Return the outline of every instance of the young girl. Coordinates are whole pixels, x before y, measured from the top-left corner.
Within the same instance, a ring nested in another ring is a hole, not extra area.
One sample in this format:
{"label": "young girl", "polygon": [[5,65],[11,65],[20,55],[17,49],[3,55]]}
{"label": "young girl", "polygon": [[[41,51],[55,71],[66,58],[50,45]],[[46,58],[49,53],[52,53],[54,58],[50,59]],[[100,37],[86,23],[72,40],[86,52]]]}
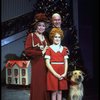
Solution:
{"label": "young girl", "polygon": [[51,99],[54,100],[62,100],[62,90],[64,90],[68,89],[67,82],[65,78],[67,73],[68,67],[68,59],[67,61],[68,55],[68,51],[67,47],[61,46],[61,40],[62,40],[64,36],[63,35],[63,31],[59,28],[53,28],[50,33],[49,37],[52,42],[52,46],[51,44],[46,51],[45,56],[46,65],[48,69],[47,76],[47,90],[50,91],[51,91]]}

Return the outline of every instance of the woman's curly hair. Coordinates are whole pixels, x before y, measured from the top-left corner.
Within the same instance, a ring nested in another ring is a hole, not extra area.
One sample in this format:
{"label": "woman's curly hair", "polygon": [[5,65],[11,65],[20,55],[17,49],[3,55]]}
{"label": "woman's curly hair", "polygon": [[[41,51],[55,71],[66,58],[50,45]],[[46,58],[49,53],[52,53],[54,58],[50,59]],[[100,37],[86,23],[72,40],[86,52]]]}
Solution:
{"label": "woman's curly hair", "polygon": [[34,17],[35,21],[47,21],[48,20],[46,15],[44,14],[46,13],[37,13]]}
{"label": "woman's curly hair", "polygon": [[54,37],[56,34],[57,32],[61,37],[62,40],[64,37],[63,30],[62,32],[61,28],[52,28],[51,32],[50,30],[49,38],[52,43]]}
{"label": "woman's curly hair", "polygon": [[38,23],[39,22],[49,22],[47,16],[46,17],[45,13],[37,13],[34,17],[34,23],[30,24],[33,25],[34,25]]}
{"label": "woman's curly hair", "polygon": [[33,27],[36,29],[39,22],[44,22],[46,26],[49,21],[45,13],[37,13],[34,17],[34,23],[31,24],[31,27],[35,26]]}
{"label": "woman's curly hair", "polygon": [[[49,21],[45,13],[41,12],[38,13],[36,13],[34,17],[33,23],[31,23],[31,26],[30,24],[28,32],[30,33],[34,31],[34,29],[36,29],[39,23],[40,22],[44,22],[47,28],[47,23],[48,25]],[[34,27],[34,28],[33,29],[33,27]]]}

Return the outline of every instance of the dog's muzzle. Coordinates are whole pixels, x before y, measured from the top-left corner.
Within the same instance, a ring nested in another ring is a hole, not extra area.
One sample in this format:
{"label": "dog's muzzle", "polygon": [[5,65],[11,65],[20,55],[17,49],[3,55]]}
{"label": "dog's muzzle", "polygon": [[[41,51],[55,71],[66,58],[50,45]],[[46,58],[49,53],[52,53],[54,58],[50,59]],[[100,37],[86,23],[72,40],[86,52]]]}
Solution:
{"label": "dog's muzzle", "polygon": [[83,81],[83,77],[80,75],[75,79],[78,83]]}

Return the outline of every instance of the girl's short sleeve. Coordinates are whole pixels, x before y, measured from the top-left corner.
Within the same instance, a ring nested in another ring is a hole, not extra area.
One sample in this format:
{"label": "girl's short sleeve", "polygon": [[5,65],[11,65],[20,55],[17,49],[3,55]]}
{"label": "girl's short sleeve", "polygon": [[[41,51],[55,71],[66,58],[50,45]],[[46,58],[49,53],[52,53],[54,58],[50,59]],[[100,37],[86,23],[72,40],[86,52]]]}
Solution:
{"label": "girl's short sleeve", "polygon": [[68,58],[69,52],[69,51],[67,47],[64,47],[64,59],[68,59],[69,57]]}
{"label": "girl's short sleeve", "polygon": [[50,59],[50,49],[49,47],[46,51],[44,58],[46,59]]}

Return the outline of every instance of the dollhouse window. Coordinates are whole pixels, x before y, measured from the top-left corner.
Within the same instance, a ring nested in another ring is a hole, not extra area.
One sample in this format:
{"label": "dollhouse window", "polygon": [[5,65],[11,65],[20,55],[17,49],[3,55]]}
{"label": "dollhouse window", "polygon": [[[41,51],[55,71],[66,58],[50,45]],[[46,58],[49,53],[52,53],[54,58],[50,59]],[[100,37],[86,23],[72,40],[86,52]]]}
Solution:
{"label": "dollhouse window", "polygon": [[11,75],[11,69],[8,69],[8,75]]}
{"label": "dollhouse window", "polygon": [[14,75],[17,76],[18,74],[18,69],[14,69]]}
{"label": "dollhouse window", "polygon": [[11,84],[11,77],[8,77],[8,84]]}
{"label": "dollhouse window", "polygon": [[25,76],[26,74],[26,70],[24,69],[22,69],[22,76]]}
{"label": "dollhouse window", "polygon": [[26,83],[26,78],[22,78],[22,84],[25,85]]}

